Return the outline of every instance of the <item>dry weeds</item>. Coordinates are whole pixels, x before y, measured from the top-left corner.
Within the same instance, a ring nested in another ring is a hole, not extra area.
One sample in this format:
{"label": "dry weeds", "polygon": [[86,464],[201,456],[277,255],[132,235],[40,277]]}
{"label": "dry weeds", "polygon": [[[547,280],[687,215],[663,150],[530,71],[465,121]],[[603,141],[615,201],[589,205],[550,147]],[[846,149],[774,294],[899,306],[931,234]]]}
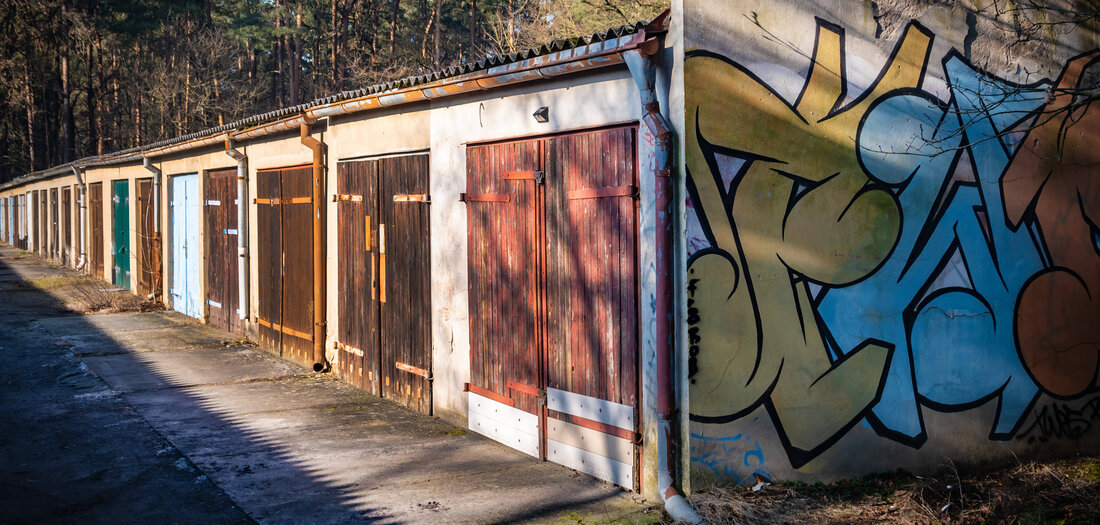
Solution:
{"label": "dry weeds", "polygon": [[79,275],[77,276],[62,276],[38,278],[21,281],[29,288],[37,289],[47,293],[59,301],[68,310],[78,313],[106,313],[136,311],[150,311],[162,309],[162,306],[105,282],[88,276]]}
{"label": "dry weeds", "polygon": [[1042,524],[1100,523],[1100,507],[1096,504],[1100,491],[1100,459],[1092,456],[1047,462],[1028,462],[990,472],[961,472],[950,462],[945,463],[943,471],[936,476],[920,476],[904,473],[871,476],[828,484],[787,482],[770,485],[757,493],[744,486],[713,487],[695,494],[690,499],[707,522],[716,525],[739,523],[975,523]]}

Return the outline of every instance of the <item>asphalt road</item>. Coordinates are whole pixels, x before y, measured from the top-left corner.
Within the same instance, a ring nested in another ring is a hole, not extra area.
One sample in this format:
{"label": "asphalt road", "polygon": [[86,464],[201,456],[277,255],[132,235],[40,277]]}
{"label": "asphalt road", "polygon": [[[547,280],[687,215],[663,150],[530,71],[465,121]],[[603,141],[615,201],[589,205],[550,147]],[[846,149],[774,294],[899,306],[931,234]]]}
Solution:
{"label": "asphalt road", "polygon": [[427,417],[282,360],[228,334],[169,311],[79,315],[65,309],[56,291],[36,288],[42,277],[74,274],[5,247],[0,249],[0,466],[0,523],[362,523],[654,522],[661,516],[633,494],[569,469],[535,459],[432,417]]}

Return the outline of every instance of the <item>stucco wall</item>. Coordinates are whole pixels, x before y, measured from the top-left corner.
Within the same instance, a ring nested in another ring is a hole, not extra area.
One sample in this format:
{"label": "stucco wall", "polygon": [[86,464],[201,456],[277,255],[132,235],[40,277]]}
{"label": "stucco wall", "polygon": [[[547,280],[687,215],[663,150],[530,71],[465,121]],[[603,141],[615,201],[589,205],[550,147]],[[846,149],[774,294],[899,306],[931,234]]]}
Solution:
{"label": "stucco wall", "polygon": [[680,125],[686,173],[687,340],[693,478],[698,482],[752,481],[754,473],[773,478],[820,480],[895,469],[934,470],[946,462],[981,463],[1099,449],[1100,263],[1096,229],[1100,190],[1094,175],[1100,141],[1100,108],[1068,108],[1079,70],[1096,70],[1097,47],[1095,27],[1053,23],[1067,14],[960,3],[949,6],[919,2],[687,2],[684,10],[683,111]]}

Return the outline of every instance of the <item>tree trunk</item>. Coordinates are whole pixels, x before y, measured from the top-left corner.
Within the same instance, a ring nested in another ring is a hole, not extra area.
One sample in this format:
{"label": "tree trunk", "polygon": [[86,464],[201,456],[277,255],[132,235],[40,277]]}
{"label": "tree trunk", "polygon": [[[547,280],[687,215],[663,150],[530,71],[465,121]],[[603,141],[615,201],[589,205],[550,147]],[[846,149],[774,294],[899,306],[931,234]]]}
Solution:
{"label": "tree trunk", "polygon": [[[284,107],[284,90],[282,75],[282,70],[285,59],[284,56],[284,46],[285,38],[281,35],[275,39],[275,49],[272,55],[273,61],[273,92],[278,107]],[[277,15],[275,21],[276,33],[278,34],[282,26],[282,18],[280,8],[280,2],[276,0],[275,7]]]}
{"label": "tree trunk", "polygon": [[[212,82],[214,93],[214,104],[217,117],[218,126],[224,125],[224,116],[220,97],[220,93],[218,75],[219,70],[213,46],[211,48],[211,53]],[[238,70],[240,69],[240,65],[238,63]],[[239,54],[238,56],[238,62],[240,59]]]}
{"label": "tree trunk", "polygon": [[393,0],[393,7],[391,19],[389,37],[390,41],[389,50],[389,64],[393,65],[395,61],[395,53],[397,33],[398,17],[399,19],[400,0]]}
{"label": "tree trunk", "polygon": [[[95,150],[97,155],[103,155],[105,143],[103,115],[104,111],[104,104],[102,95],[95,98],[96,116],[95,127],[97,140],[96,141]],[[97,32],[95,44],[96,48],[96,59],[95,63],[97,80],[101,89],[103,89],[104,80],[102,65],[102,54],[101,39]]]}
{"label": "tree trunk", "polygon": [[[428,19],[421,42],[421,59],[422,63],[427,63],[427,47],[428,37],[434,22],[436,11],[433,9],[429,15]],[[438,0],[435,1],[438,5]]]}
{"label": "tree trunk", "polygon": [[99,141],[96,123],[97,121],[96,102],[99,98],[95,90],[94,77],[92,72],[94,61],[94,46],[93,42],[88,42],[87,47],[86,90],[87,120],[89,137],[85,151],[89,152],[95,149],[96,145]]}
{"label": "tree trunk", "polygon": [[61,159],[63,163],[73,160],[75,152],[75,139],[74,135],[75,119],[71,99],[71,92],[69,82],[69,28],[67,20],[67,2],[63,1],[61,5],[61,16],[60,53],[61,99],[62,106],[61,111],[62,142],[61,153]]}
{"label": "tree trunk", "polygon": [[293,106],[300,104],[301,98],[301,80],[302,76],[301,63],[301,49],[302,45],[300,36],[302,25],[302,19],[301,12],[302,6],[300,2],[296,7],[295,28],[295,33],[292,40],[293,46],[291,61],[290,80],[290,105]]}
{"label": "tree trunk", "polygon": [[443,0],[434,0],[434,12],[433,17],[435,21],[433,40],[434,40],[433,67],[437,69],[440,67],[441,59],[441,27],[442,25],[441,12]]}
{"label": "tree trunk", "polygon": [[342,91],[342,84],[340,80],[338,59],[339,51],[339,36],[344,27],[339,25],[337,16],[339,0],[332,0],[331,5],[331,26],[332,32],[330,46],[330,61],[332,90],[337,92]]}
{"label": "tree trunk", "polygon": [[34,126],[34,118],[35,114],[34,97],[31,87],[28,66],[24,62],[24,92],[26,108],[28,155],[30,170],[33,171],[36,169],[35,149]]}
{"label": "tree trunk", "polygon": [[478,21],[477,2],[476,0],[472,0],[471,5],[470,35],[469,52],[469,60],[473,61],[475,56],[476,36],[476,30]]}

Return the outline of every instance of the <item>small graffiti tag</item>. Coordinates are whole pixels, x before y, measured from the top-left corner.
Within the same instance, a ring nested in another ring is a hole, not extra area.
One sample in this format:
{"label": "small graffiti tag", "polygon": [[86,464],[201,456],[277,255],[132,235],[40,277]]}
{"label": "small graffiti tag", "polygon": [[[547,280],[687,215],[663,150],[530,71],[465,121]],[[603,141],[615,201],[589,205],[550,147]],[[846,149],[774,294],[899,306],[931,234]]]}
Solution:
{"label": "small graffiti tag", "polygon": [[718,479],[729,480],[739,483],[748,478],[750,474],[755,474],[771,480],[771,476],[764,468],[765,461],[764,454],[758,442],[743,434],[723,437],[710,437],[692,433],[691,462],[702,466],[711,471]]}
{"label": "small graffiti tag", "polygon": [[1022,432],[1018,439],[1026,439],[1029,444],[1038,443],[1046,443],[1052,439],[1078,439],[1090,431],[1095,423],[1100,422],[1100,397],[1092,399],[1080,408],[1075,409],[1065,403],[1056,402],[1046,406],[1037,412],[1033,424]]}

